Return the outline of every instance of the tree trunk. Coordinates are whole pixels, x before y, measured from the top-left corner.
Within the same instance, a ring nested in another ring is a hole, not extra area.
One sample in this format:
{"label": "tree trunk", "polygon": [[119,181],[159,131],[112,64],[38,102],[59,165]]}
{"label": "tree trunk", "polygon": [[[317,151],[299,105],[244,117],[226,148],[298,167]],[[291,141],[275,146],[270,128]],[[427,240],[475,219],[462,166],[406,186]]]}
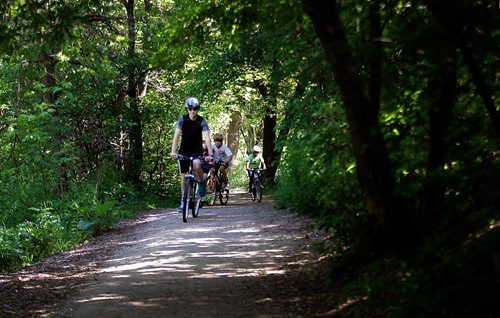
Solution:
{"label": "tree trunk", "polygon": [[249,127],[246,131],[240,127],[240,134],[244,141],[246,146],[246,155],[250,155],[252,147],[256,144],[257,144],[256,139],[256,135],[255,130],[251,127]]}
{"label": "tree trunk", "polygon": [[[425,210],[431,215],[438,212],[435,210],[440,210],[440,202],[443,202],[445,187],[441,178],[440,170],[444,164],[448,147],[446,140],[446,132],[450,123],[456,99],[457,76],[456,49],[451,48],[449,54],[438,52],[436,61],[432,61],[438,66],[430,76],[430,80],[427,90],[427,94],[430,101],[429,116],[429,149],[427,167],[429,177],[427,181],[425,203],[427,207]],[[449,48],[441,48],[445,50],[449,50]]]}
{"label": "tree trunk", "polygon": [[276,143],[276,133],[275,131],[277,122],[276,119],[276,113],[273,108],[268,107],[266,110],[266,115],[264,119],[263,140],[263,156],[267,166],[267,171],[265,175],[267,183],[274,184],[275,180],[274,180],[277,170],[277,152],[275,151]]}
{"label": "tree trunk", "polygon": [[[40,54],[40,63],[44,66],[45,72],[44,78],[41,80],[47,90],[44,96],[45,102],[53,107],[54,111],[52,114],[51,125],[52,133],[51,131],[54,154],[55,152],[58,160],[65,155],[61,153],[62,149],[62,144],[64,143],[63,136],[60,130],[61,126],[61,121],[59,115],[59,108],[56,104],[57,97],[59,93],[52,91],[56,85],[56,61],[54,58],[53,54],[43,51]],[[68,169],[67,164],[63,162],[59,165],[58,178],[58,191],[62,198],[69,191],[68,180]]]}
{"label": "tree trunk", "polygon": [[445,144],[445,139],[446,131],[450,123],[452,111],[455,103],[456,95],[457,73],[456,56],[449,58],[443,58],[443,64],[439,69],[438,74],[434,74],[428,85],[428,94],[431,101],[431,105],[429,111],[429,141],[428,170],[431,172],[443,166],[445,158],[445,151],[447,147]]}
{"label": "tree trunk", "polygon": [[498,112],[496,108],[491,89],[489,85],[485,79],[473,55],[471,48],[463,43],[463,40],[460,40],[460,46],[463,56],[472,78],[473,82],[474,83],[490,117],[497,139],[500,139],[500,117]]}
{"label": "tree trunk", "polygon": [[240,127],[242,120],[241,112],[236,110],[235,110],[231,112],[231,117],[227,133],[227,143],[226,143],[229,148],[233,153],[234,159],[237,156],[239,147],[239,139],[240,135],[239,133]]}
{"label": "tree trunk", "polygon": [[[495,104],[491,87],[485,78],[474,56],[473,45],[467,42],[466,36],[464,36],[464,27],[471,30],[475,28],[474,21],[471,20],[470,16],[475,16],[473,13],[475,9],[468,2],[462,1],[438,1],[426,0],[424,1],[436,19],[444,28],[450,37],[454,39],[464,58],[465,63],[471,75],[472,81],[476,87],[479,94],[491,119],[494,130],[496,134],[496,138],[500,140],[500,116]],[[488,35],[492,42],[494,40],[492,36]]]}
{"label": "tree trunk", "polygon": [[382,69],[382,57],[383,59],[382,44],[380,40],[382,34],[382,30],[380,12],[380,0],[375,0],[370,2],[369,13],[370,41],[369,45],[370,49],[369,62],[370,66],[369,91],[370,100],[378,115],[380,108],[381,81]]}
{"label": "tree trunk", "polygon": [[[267,171],[265,175],[266,181],[271,184],[274,184],[275,180],[274,179],[277,169],[277,153],[275,149],[276,145],[276,133],[275,131],[277,122],[276,119],[276,114],[275,110],[276,106],[276,99],[272,97],[272,105],[265,108],[266,114],[264,118],[263,135],[263,157],[265,161],[267,167]],[[267,86],[261,81],[254,81],[263,99],[269,99],[270,95]]]}
{"label": "tree trunk", "polygon": [[129,127],[130,149],[130,153],[127,172],[127,179],[137,186],[140,182],[140,178],[142,170],[143,156],[142,122],[141,113],[139,107],[138,92],[137,69],[135,65],[136,55],[136,33],[134,4],[134,0],[122,0],[127,12],[128,34],[128,63],[129,61],[128,76],[127,93],[129,100],[129,110],[128,117],[133,124]]}
{"label": "tree trunk", "polygon": [[401,203],[394,194],[394,179],[390,167],[388,155],[378,122],[378,111],[371,101],[363,84],[363,80],[360,76],[361,72],[355,62],[352,51],[345,36],[343,26],[340,20],[336,1],[304,0],[305,10],[310,17],[324,49],[327,59],[331,65],[332,71],[340,92],[347,115],[354,153],[356,161],[356,171],[363,196],[366,210],[371,220],[371,234],[375,247],[383,249],[391,248],[399,250],[403,249],[410,238],[408,216]]}

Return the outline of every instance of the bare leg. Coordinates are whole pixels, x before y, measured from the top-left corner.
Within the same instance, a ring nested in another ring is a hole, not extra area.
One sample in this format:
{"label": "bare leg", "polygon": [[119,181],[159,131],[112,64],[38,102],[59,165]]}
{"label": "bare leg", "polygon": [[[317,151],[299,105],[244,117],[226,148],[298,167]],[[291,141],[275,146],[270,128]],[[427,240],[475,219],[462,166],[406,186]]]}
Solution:
{"label": "bare leg", "polygon": [[198,180],[198,191],[201,197],[204,197],[206,194],[206,184],[204,179],[204,175],[200,160],[194,160],[193,163],[193,169]]}
{"label": "bare leg", "polygon": [[181,183],[181,195],[183,195],[184,185],[184,179],[185,173],[181,173],[180,175],[181,181],[180,179]]}
{"label": "bare leg", "polygon": [[183,202],[183,198],[184,192],[183,194],[184,188],[184,179],[185,173],[181,173],[180,176],[181,180],[180,185],[181,183],[181,201],[180,205],[177,209],[178,212],[182,212]]}
{"label": "bare leg", "polygon": [[204,175],[203,171],[201,167],[201,163],[200,160],[197,159],[193,161],[193,169],[197,178],[199,181],[203,181],[204,179]]}
{"label": "bare leg", "polygon": [[248,190],[250,193],[252,189],[252,185],[254,176],[252,171],[250,171],[248,172],[249,178]]}

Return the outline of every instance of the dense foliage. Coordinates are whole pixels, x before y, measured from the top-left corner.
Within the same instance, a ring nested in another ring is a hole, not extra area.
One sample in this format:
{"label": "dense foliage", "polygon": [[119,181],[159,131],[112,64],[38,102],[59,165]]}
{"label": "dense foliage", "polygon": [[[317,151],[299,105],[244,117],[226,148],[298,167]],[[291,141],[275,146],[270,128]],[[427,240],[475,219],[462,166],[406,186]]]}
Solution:
{"label": "dense foliage", "polygon": [[[69,248],[109,228],[120,218],[132,216],[134,211],[151,206],[174,205],[178,196],[177,164],[170,159],[170,145],[183,100],[192,94],[202,101],[201,115],[207,118],[212,132],[222,132],[237,158],[232,174],[234,185],[245,185],[242,160],[254,144],[262,145],[269,169],[268,181],[280,206],[317,217],[321,226],[331,232],[331,242],[325,244],[339,262],[357,269],[344,283],[345,299],[366,299],[348,313],[362,316],[375,302],[385,307],[374,315],[383,316],[418,312],[417,316],[447,315],[470,316],[488,314],[499,276],[499,142],[500,131],[498,81],[498,8],[489,1],[413,1],[387,0],[321,2],[315,1],[155,1],[133,2],[7,0],[0,4],[2,17],[0,29],[0,269],[8,270],[37,261],[50,254]],[[322,33],[322,23],[335,23],[335,31]],[[356,117],[359,106],[366,110]],[[470,290],[481,291],[472,298]]]}

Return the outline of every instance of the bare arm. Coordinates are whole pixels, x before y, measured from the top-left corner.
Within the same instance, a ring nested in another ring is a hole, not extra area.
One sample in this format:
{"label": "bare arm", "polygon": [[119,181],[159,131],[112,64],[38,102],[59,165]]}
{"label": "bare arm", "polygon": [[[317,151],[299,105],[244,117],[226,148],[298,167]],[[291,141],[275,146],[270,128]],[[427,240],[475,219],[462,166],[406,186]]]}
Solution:
{"label": "bare arm", "polygon": [[179,128],[176,128],[172,142],[171,155],[173,159],[177,159],[177,151],[178,141],[181,131]]}
{"label": "bare arm", "polygon": [[204,131],[203,134],[204,140],[205,140],[209,155],[212,156],[213,156],[213,150],[210,138],[210,131],[206,130],[208,131]]}

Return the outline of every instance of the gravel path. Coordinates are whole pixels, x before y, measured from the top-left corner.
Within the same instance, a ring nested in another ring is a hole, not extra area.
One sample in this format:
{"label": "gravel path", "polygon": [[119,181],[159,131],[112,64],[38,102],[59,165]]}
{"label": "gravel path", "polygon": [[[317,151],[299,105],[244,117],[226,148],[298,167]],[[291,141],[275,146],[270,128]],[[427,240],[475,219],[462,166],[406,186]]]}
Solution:
{"label": "gravel path", "polygon": [[[327,295],[318,255],[312,245],[324,237],[314,229],[310,220],[282,210],[276,210],[271,200],[265,197],[262,203],[254,203],[245,193],[233,191],[228,206],[222,207],[218,205],[201,209],[198,219],[189,218],[187,223],[183,223],[181,215],[172,209],[159,209],[145,212],[138,220],[126,222],[113,234],[102,236],[86,248],[80,249],[78,262],[94,265],[84,271],[86,277],[74,278],[79,268],[72,267],[72,275],[63,276],[63,286],[77,286],[53,301],[52,309],[42,308],[32,310],[30,315],[54,317],[209,317],[296,317],[329,316]],[[58,256],[56,261],[47,260],[49,269],[60,268],[73,253]],[[11,304],[12,314],[17,310]]]}

